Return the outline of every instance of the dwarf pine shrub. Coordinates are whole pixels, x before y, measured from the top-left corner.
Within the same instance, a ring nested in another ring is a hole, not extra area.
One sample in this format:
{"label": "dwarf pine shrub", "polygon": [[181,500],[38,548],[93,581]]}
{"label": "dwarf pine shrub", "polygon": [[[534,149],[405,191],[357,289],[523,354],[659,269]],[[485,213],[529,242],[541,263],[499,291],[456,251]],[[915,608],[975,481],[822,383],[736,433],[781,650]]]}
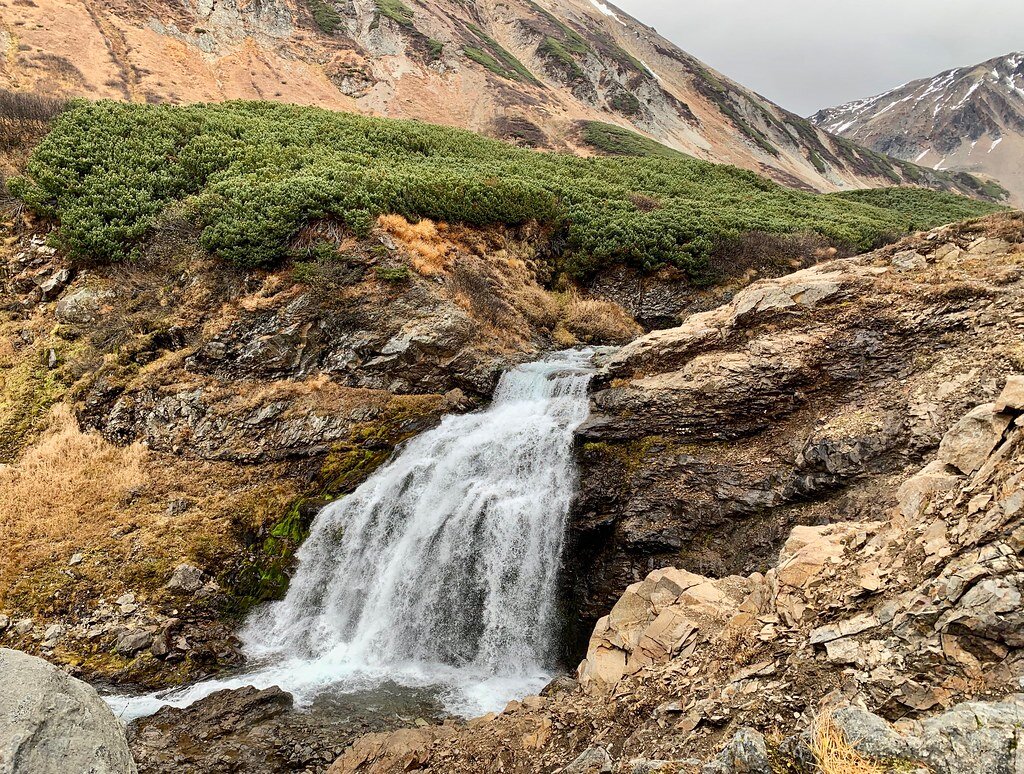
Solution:
{"label": "dwarf pine shrub", "polygon": [[34,150],[24,175],[8,185],[33,211],[59,222],[58,241],[77,260],[108,262],[128,261],[145,245],[161,212],[171,205],[193,217],[203,248],[240,267],[270,266],[288,256],[289,242],[307,224],[324,218],[339,221],[363,236],[383,213],[474,226],[541,224],[562,269],[580,277],[611,263],[625,263],[647,270],[670,264],[700,275],[716,248],[752,231],[774,234],[814,233],[851,249],[871,247],[879,238],[994,211],[993,205],[920,188],[821,196],[785,188],[752,172],[693,159],[652,143],[630,143],[616,133],[613,140],[629,146],[632,157],[583,158],[567,154],[535,152],[461,130],[411,121],[383,119],[266,102],[179,106],[77,101],[57,117],[52,130]]}

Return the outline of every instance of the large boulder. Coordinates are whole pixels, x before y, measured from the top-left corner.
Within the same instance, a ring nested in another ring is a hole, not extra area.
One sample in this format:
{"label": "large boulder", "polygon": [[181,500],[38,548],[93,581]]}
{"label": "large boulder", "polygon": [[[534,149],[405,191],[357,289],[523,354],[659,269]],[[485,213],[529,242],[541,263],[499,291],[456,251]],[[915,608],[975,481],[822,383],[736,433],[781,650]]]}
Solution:
{"label": "large boulder", "polygon": [[650,665],[685,656],[701,642],[742,617],[750,617],[758,608],[763,592],[763,578],[759,575],[749,578],[734,576],[714,580],[675,568],[664,568],[653,572],[643,581],[630,586],[608,615],[598,621],[588,646],[587,656],[578,669],[579,682],[588,693],[610,692],[624,677]]}
{"label": "large boulder", "polygon": [[903,723],[898,730],[876,715],[855,707],[841,709],[833,715],[833,719],[847,741],[861,753],[878,760],[903,761],[924,764],[933,774],[958,774],[969,771],[997,774],[1016,774],[1024,769],[1024,754],[1020,751],[1024,736],[1024,695],[1011,695],[998,702],[964,702],[942,713],[919,721]]}
{"label": "large boulder", "polygon": [[135,774],[137,769],[130,753],[123,728],[92,687],[71,677],[45,661],[18,651],[0,648],[0,774]]}

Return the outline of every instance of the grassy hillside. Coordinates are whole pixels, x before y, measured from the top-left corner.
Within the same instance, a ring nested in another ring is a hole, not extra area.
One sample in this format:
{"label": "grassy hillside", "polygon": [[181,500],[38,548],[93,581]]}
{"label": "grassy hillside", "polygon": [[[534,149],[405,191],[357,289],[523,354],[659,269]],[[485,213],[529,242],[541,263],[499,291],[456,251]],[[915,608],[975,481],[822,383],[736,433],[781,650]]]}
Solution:
{"label": "grassy hillside", "polygon": [[160,213],[173,203],[195,220],[205,249],[243,267],[268,266],[286,256],[290,238],[310,219],[341,219],[357,233],[366,233],[379,215],[387,213],[475,225],[541,223],[549,228],[564,269],[579,276],[619,261],[648,269],[669,263],[699,274],[713,249],[750,231],[777,233],[815,232],[840,245],[863,249],[886,236],[994,211],[993,205],[923,190],[902,189],[896,195],[815,195],[787,189],[750,172],[675,155],[591,159],[530,151],[459,130],[413,122],[382,119],[270,103],[244,102],[178,107],[80,101],[72,104],[34,152],[24,177],[11,182],[10,189],[38,213],[58,219],[60,244],[81,260],[117,262],[130,259],[150,235]]}

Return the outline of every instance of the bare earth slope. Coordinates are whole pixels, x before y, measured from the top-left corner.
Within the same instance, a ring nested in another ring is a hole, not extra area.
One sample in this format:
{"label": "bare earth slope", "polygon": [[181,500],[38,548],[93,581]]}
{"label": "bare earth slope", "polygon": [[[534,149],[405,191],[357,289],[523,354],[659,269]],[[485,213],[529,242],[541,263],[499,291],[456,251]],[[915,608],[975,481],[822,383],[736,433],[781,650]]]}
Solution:
{"label": "bare earth slope", "polygon": [[973,66],[950,70],[931,78],[914,81],[875,97],[820,111],[811,118],[817,126],[883,153],[937,169],[962,170],[995,178],[1011,191],[1017,204],[1024,201],[1024,53],[1014,53]]}
{"label": "bare earth slope", "polygon": [[608,122],[639,130],[672,147],[698,157],[759,171],[789,185],[826,191],[911,181],[938,185],[937,176],[837,139],[707,68],[644,25],[611,6],[583,0],[484,0],[470,4],[449,0],[260,0],[205,0],[95,3],[87,0],[0,0],[0,86],[23,91],[142,101],[189,102],[244,98],[272,99],[459,126],[545,148],[579,149],[586,121]]}

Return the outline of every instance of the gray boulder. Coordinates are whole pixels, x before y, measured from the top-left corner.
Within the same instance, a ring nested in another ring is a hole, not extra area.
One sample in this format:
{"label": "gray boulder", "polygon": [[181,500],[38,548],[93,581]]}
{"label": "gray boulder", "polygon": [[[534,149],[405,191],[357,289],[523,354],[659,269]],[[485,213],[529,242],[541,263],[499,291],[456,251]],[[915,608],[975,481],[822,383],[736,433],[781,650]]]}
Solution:
{"label": "gray boulder", "polygon": [[99,317],[103,304],[115,295],[110,291],[84,287],[68,293],[58,300],[55,311],[57,319],[63,323],[80,324],[89,324]]}
{"label": "gray boulder", "polygon": [[165,586],[168,590],[189,594],[197,591],[204,585],[204,578],[202,570],[190,564],[182,564],[175,568],[169,581]]}
{"label": "gray boulder", "polygon": [[907,735],[915,758],[921,761],[935,774],[960,774],[965,771],[989,774],[1019,774],[1024,771],[1024,695],[1017,694],[998,702],[968,702],[960,704],[941,714],[918,722]]}
{"label": "gray boulder", "polygon": [[772,774],[772,768],[765,740],[762,734],[750,728],[742,728],[732,738],[717,758],[702,767],[702,774]]}
{"label": "gray boulder", "polygon": [[137,774],[137,769],[130,753],[123,728],[92,687],[71,677],[43,660],[18,651],[0,648],[0,774]]}
{"label": "gray boulder", "polygon": [[837,710],[832,717],[833,721],[843,734],[848,743],[863,755],[874,758],[887,759],[885,758],[902,759],[910,758],[910,750],[907,740],[902,737],[882,718],[864,709],[854,706],[850,706]]}
{"label": "gray boulder", "polygon": [[612,759],[606,750],[601,747],[593,747],[586,750],[563,769],[564,774],[610,774],[612,770]]}
{"label": "gray boulder", "polygon": [[854,707],[843,708],[834,713],[833,719],[849,743],[865,756],[880,760],[898,760],[922,764],[933,774],[962,774],[968,772],[991,774],[1021,774],[1024,770],[1024,695],[1013,695],[999,702],[968,702],[957,705],[945,712],[907,725],[899,733],[883,719],[867,711]]}

